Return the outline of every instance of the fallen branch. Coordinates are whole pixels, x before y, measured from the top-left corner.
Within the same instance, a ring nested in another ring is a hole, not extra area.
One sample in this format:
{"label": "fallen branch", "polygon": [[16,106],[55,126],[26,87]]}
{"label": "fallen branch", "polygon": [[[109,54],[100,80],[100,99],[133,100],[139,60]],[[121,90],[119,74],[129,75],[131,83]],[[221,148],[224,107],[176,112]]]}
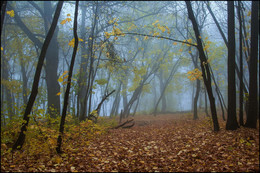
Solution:
{"label": "fallen branch", "polygon": [[130,128],[134,126],[135,125],[135,121],[133,121],[131,125],[126,126],[122,126],[122,128]]}
{"label": "fallen branch", "polygon": [[[121,127],[124,128],[129,128],[133,126],[134,126],[135,123],[133,121],[135,120],[133,119],[129,120],[128,120],[121,124],[113,128],[113,129],[117,129]],[[133,122],[133,124],[123,127],[125,125],[131,123],[129,122]]]}

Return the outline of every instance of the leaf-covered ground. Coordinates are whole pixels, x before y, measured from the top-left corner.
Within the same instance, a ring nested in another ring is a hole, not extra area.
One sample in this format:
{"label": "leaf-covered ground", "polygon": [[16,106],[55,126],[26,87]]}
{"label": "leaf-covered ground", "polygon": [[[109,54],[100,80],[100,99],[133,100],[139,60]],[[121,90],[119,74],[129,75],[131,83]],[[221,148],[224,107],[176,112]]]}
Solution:
{"label": "leaf-covered ground", "polygon": [[83,172],[130,171],[148,171],[154,172],[158,171],[175,172],[181,171],[198,172],[219,171],[223,172],[232,171],[244,172],[259,171],[259,126],[257,130],[242,127],[234,131],[225,131],[225,122],[219,119],[221,130],[217,133],[212,131],[212,125],[210,119],[201,117],[197,121],[192,120],[191,115],[186,114],[184,115],[160,115],[156,117],[150,116],[143,116],[135,117],[135,127],[128,129],[111,129],[105,134],[99,135],[91,140],[86,140],[83,135],[71,140],[70,146],[63,150],[66,152],[60,156],[54,154],[50,156],[46,155],[30,156],[24,154],[14,153],[13,159],[1,157],[1,171],[48,171],[52,172],[61,171]]}

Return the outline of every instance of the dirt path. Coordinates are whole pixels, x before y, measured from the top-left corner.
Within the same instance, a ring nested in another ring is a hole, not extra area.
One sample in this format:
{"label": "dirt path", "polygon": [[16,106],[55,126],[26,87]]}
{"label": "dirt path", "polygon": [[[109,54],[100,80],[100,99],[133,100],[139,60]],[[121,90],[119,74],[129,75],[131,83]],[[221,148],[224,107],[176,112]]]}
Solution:
{"label": "dirt path", "polygon": [[256,171],[259,167],[259,133],[254,130],[242,128],[236,131],[228,131],[224,130],[224,122],[220,123],[222,128],[220,132],[216,133],[211,130],[211,124],[206,119],[197,121],[172,118],[165,116],[163,119],[157,118],[151,120],[141,119],[136,121],[136,126],[130,129],[122,129],[110,130],[107,135],[98,137],[94,140],[86,147],[80,148],[81,158],[77,152],[75,159],[69,158],[74,160],[73,167],[78,171],[142,171],[166,171],[168,172],[185,171]]}

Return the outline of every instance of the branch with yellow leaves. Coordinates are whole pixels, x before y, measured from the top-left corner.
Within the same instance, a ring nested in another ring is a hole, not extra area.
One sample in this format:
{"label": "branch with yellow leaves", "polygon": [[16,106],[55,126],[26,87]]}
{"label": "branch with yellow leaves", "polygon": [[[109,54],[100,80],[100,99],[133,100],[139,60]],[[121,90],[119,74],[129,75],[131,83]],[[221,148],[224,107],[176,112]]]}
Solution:
{"label": "branch with yellow leaves", "polygon": [[187,42],[178,40],[171,38],[163,36],[151,35],[146,34],[134,33],[122,33],[121,36],[122,34],[129,35],[136,35],[149,37],[156,38],[160,38],[169,40],[181,43],[190,45],[191,46],[197,47],[197,45],[192,43]]}

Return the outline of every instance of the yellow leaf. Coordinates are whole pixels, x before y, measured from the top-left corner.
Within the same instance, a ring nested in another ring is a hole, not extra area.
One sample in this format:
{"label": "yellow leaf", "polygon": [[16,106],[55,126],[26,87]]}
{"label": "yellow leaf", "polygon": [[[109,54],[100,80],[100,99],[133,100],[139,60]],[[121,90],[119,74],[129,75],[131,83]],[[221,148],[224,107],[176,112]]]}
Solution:
{"label": "yellow leaf", "polygon": [[63,74],[62,73],[61,77],[68,73],[68,71],[66,69]]}
{"label": "yellow leaf", "polygon": [[63,20],[59,23],[63,25],[68,21],[64,20]]}
{"label": "yellow leaf", "polygon": [[174,42],[173,45],[177,45],[177,42]]}
{"label": "yellow leaf", "polygon": [[72,15],[68,14],[67,14],[68,17]]}
{"label": "yellow leaf", "polygon": [[201,39],[201,36],[198,37]]}
{"label": "yellow leaf", "polygon": [[145,35],[144,40],[147,40],[148,38],[148,36],[146,36]]}
{"label": "yellow leaf", "polygon": [[75,39],[73,38],[68,44],[69,46],[74,47]]}
{"label": "yellow leaf", "polygon": [[61,93],[62,92],[59,92],[55,95],[59,96]]}
{"label": "yellow leaf", "polygon": [[151,24],[154,25],[160,21],[158,20],[157,20],[153,23]]}
{"label": "yellow leaf", "polygon": [[251,14],[251,11],[249,11],[247,15],[248,16],[252,15]]}
{"label": "yellow leaf", "polygon": [[109,32],[103,32],[105,33],[105,37],[108,39],[109,38],[111,34],[107,33]]}
{"label": "yellow leaf", "polygon": [[179,49],[180,52],[184,51],[182,50],[184,49]]}
{"label": "yellow leaf", "polygon": [[136,38],[136,42],[137,41],[140,39]]}
{"label": "yellow leaf", "polygon": [[3,51],[3,47],[1,47],[1,51]]}
{"label": "yellow leaf", "polygon": [[14,17],[14,12],[15,11],[11,10],[6,12],[10,17]]}
{"label": "yellow leaf", "polygon": [[57,81],[59,82],[63,82],[63,78],[60,77]]}

